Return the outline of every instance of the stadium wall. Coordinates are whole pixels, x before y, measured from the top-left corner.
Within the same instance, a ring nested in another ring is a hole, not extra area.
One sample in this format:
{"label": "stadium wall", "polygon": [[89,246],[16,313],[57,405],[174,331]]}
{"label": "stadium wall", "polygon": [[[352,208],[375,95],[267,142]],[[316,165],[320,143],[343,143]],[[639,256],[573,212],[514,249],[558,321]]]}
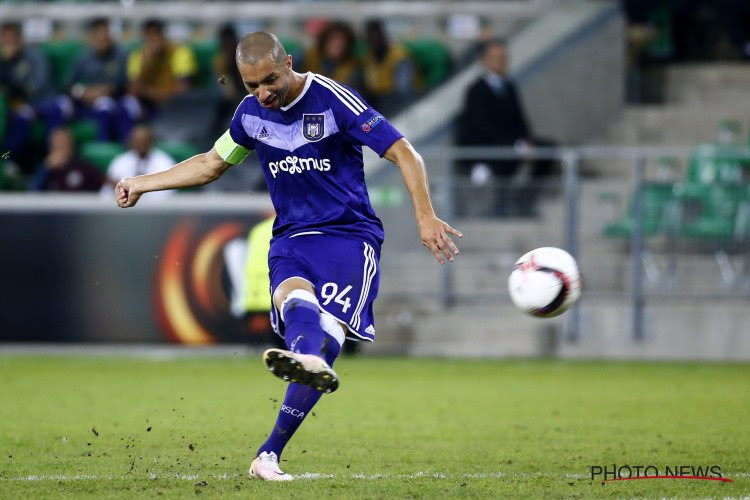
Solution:
{"label": "stadium wall", "polygon": [[[625,21],[617,5],[599,5],[597,9],[592,9],[590,4],[565,4],[534,23],[512,40],[512,47],[523,57],[522,51],[540,45],[540,40],[552,40],[556,43],[545,45],[523,65],[514,68],[514,75],[534,131],[538,136],[549,137],[568,145],[586,143],[623,111],[625,100],[624,80],[625,64]],[[559,27],[573,25],[573,29],[559,33]]]}
{"label": "stadium wall", "polygon": [[266,342],[267,336],[248,331],[245,312],[236,305],[242,303],[244,271],[243,251],[249,230],[268,216],[271,206],[266,196],[257,198],[182,194],[166,203],[152,203],[147,194],[137,210],[124,211],[96,195],[40,196],[3,196],[0,200],[0,225],[3,229],[0,290],[0,341],[25,342],[71,342],[211,344],[225,342],[239,343]]}
{"label": "stadium wall", "polygon": [[[563,327],[566,317],[542,320],[525,316],[504,301],[496,305],[479,305],[459,308],[448,314],[427,310],[401,323],[398,340],[389,336],[394,332],[389,329],[369,350],[376,352],[406,352],[421,356],[502,357],[553,357],[577,359],[723,360],[750,360],[750,337],[747,326],[750,322],[750,314],[746,299],[722,300],[709,299],[651,300],[646,307],[645,338],[636,342],[632,336],[632,310],[629,303],[623,299],[587,297],[581,304],[581,328],[576,343],[563,340]],[[378,321],[398,325],[397,317],[391,318],[384,312]]]}
{"label": "stadium wall", "polygon": [[651,299],[646,307],[644,324],[645,338],[636,342],[632,337],[632,311],[630,304],[615,300],[591,300],[583,303],[581,307],[582,326],[580,342],[559,344],[559,357],[573,358],[704,360],[750,360],[750,310],[747,306],[747,299],[738,297],[734,299]]}

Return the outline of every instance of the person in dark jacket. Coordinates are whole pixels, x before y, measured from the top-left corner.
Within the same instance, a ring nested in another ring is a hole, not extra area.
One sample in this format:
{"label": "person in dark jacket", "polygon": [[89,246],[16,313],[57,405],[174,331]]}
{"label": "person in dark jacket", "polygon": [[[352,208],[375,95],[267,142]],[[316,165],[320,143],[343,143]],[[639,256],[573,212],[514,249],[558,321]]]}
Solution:
{"label": "person in dark jacket", "polygon": [[31,189],[35,191],[82,192],[95,192],[99,190],[105,179],[103,174],[95,168],[78,157],[76,153],[75,142],[69,129],[65,127],[59,127],[51,132],[49,136],[49,152],[43,163],[39,168],[31,184]]}
{"label": "person in dark jacket", "polygon": [[76,59],[68,84],[69,94],[75,103],[75,110],[78,118],[94,118],[98,127],[98,139],[106,141],[122,141],[126,139],[135,119],[134,112],[129,111],[127,103],[123,98],[127,82],[126,66],[127,54],[123,49],[117,46],[110,33],[109,20],[105,18],[95,18],[88,22],[88,31],[89,49]]}
{"label": "person in dark jacket", "polygon": [[[495,181],[501,185],[510,182],[510,178],[516,175],[524,157],[533,150],[534,146],[553,146],[553,141],[535,138],[528,121],[519,95],[514,83],[507,75],[507,50],[505,42],[501,40],[491,40],[483,47],[481,58],[484,73],[467,89],[456,132],[456,143],[461,146],[492,146],[513,147],[520,157],[516,159],[503,159],[491,158],[458,162],[458,173],[470,179],[472,184],[485,184]],[[553,171],[553,162],[548,160],[537,160],[532,163],[531,174],[534,179],[548,175]],[[507,193],[498,196],[507,198]]]}

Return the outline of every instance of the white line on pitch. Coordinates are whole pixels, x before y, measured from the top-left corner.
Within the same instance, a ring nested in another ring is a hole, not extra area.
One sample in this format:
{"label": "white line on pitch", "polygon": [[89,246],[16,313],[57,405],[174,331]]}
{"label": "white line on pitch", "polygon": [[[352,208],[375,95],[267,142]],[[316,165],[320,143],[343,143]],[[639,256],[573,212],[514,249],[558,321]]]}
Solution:
{"label": "white line on pitch", "polygon": [[[358,473],[343,475],[309,472],[294,474],[295,479],[304,480],[335,479],[356,479],[369,480],[392,479],[446,479],[450,480],[465,479],[497,479],[509,477],[520,478],[543,477],[565,479],[588,479],[590,474],[571,473],[559,474],[539,472],[530,473],[522,472],[515,472],[507,473],[501,472],[457,473],[449,473],[420,471],[415,473],[405,474],[398,474],[380,473],[370,474]],[[238,473],[210,474],[205,475],[177,473],[171,474],[159,474],[151,472],[144,476],[132,474],[110,475],[81,474],[67,475],[28,475],[9,478],[0,477],[0,481],[86,481],[91,480],[102,481],[142,479],[157,480],[175,479],[188,481],[215,480],[223,481],[248,477],[244,474]],[[750,478],[750,472],[726,472],[723,477],[734,478]]]}
{"label": "white line on pitch", "polygon": [[[99,480],[119,480],[145,478],[152,480],[163,479],[174,479],[190,481],[207,480],[226,480],[244,478],[244,474],[237,473],[227,474],[211,474],[207,475],[178,473],[172,474],[159,474],[151,472],[144,476],[134,475],[106,475],[84,474],[67,475],[63,474],[57,475],[28,475],[11,478],[0,478],[0,481],[76,481]],[[509,474],[501,472],[454,474],[448,473],[420,471],[416,473],[406,474],[356,474],[342,475],[308,472],[293,475],[297,479],[307,480],[326,479],[363,479],[367,480],[390,479],[417,479],[421,478],[440,479],[476,479],[499,478],[508,476]],[[511,476],[519,476],[520,473],[512,473]]]}

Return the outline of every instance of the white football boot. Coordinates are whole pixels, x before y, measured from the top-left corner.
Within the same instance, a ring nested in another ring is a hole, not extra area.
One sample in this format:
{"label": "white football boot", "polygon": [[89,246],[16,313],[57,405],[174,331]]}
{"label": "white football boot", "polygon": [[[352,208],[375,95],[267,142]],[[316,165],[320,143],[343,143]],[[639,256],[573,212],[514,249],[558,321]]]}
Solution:
{"label": "white football boot", "polygon": [[256,479],[272,481],[289,481],[293,480],[293,476],[285,473],[280,469],[277,456],[274,452],[262,452],[258,457],[254,459],[249,470],[249,474],[251,478]]}
{"label": "white football boot", "polygon": [[273,348],[265,351],[263,357],[266,366],[273,374],[285,381],[294,382],[311,387],[323,393],[330,393],[336,390],[340,384],[337,374],[321,357],[310,354],[302,354],[280,349]]}

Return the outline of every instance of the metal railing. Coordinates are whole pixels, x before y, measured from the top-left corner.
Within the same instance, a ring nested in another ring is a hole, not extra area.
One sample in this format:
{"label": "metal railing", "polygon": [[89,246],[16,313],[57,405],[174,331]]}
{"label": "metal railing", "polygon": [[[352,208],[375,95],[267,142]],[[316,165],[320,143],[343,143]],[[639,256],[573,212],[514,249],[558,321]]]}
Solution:
{"label": "metal railing", "polygon": [[[540,229],[539,239],[527,238],[540,246],[550,240],[554,246],[562,246],[578,259],[583,271],[589,300],[599,297],[616,298],[629,301],[633,340],[643,340],[645,308],[649,300],[679,298],[718,299],[750,295],[750,149],[739,146],[715,146],[692,147],[620,147],[598,146],[539,148],[521,152],[512,148],[471,147],[426,149],[421,152],[427,163],[441,175],[433,176],[434,192],[439,211],[451,220],[466,221],[478,216],[486,220],[488,231],[496,224],[505,229],[509,242],[513,239],[513,230],[523,226],[523,221]],[[462,202],[476,203],[482,188],[499,194],[494,199],[515,195],[518,202],[523,202],[536,190],[546,209],[534,214],[503,211],[474,214],[461,213]],[[512,177],[497,174],[503,159],[507,164],[551,160],[558,164],[558,171],[544,178],[523,176],[524,166]],[[447,306],[477,299],[471,292],[459,291],[454,266],[444,266],[442,284],[442,303]],[[567,317],[564,336],[574,341],[580,329],[580,313],[576,307]],[[494,163],[495,176],[473,178],[464,165]],[[606,283],[596,274],[606,266],[623,271],[609,271],[617,277]],[[617,198],[616,210],[604,219],[604,205]],[[544,225],[551,213],[556,222]],[[504,285],[495,290],[505,296]]]}

